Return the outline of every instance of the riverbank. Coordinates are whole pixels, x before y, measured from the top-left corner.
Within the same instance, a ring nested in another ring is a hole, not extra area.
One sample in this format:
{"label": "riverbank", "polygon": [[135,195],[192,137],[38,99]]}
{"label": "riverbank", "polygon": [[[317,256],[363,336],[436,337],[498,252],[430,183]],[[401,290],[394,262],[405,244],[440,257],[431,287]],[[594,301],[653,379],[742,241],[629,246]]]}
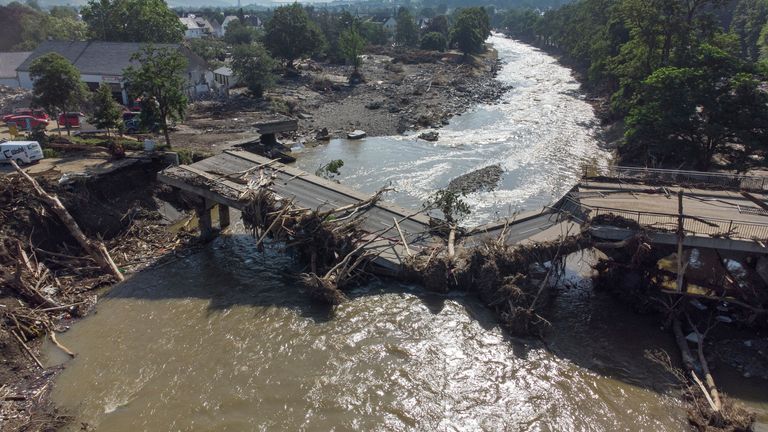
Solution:
{"label": "riverbank", "polygon": [[[55,333],[67,330],[72,324],[92,311],[101,295],[107,292],[116,281],[113,276],[105,274],[88,255],[83,253],[63,223],[38,198],[30,183],[17,174],[6,174],[0,189],[0,276],[5,281],[0,293],[0,383],[0,430],[52,430],[68,422],[68,416],[58,411],[48,399],[53,382],[61,367],[46,368],[41,362],[41,346],[45,339],[55,340]],[[155,182],[155,173],[165,165],[160,158],[126,165],[107,174],[66,184],[58,183],[59,175],[52,170],[33,175],[46,191],[58,197],[88,237],[102,239],[120,272],[127,276],[159,263],[171,261],[187,253],[196,243],[195,237],[181,226],[170,230],[171,218],[181,217],[188,208],[169,188]]]}
{"label": "riverbank", "polygon": [[277,113],[298,119],[299,131],[277,137],[289,147],[296,143],[312,146],[331,138],[339,138],[356,129],[364,130],[369,137],[398,135],[408,130],[442,127],[452,116],[459,115],[479,103],[496,102],[509,88],[494,78],[499,66],[498,53],[492,48],[466,63],[459,53],[402,50],[380,47],[363,56],[361,71],[365,82],[352,85],[347,81],[352,72],[352,67],[317,63],[309,61],[299,64],[300,76],[280,79],[276,87],[267,92],[264,99],[254,99],[242,88],[233,90],[228,100],[193,103],[183,124],[179,124],[171,136],[174,147],[215,154],[230,147],[228,143],[257,135],[253,125]]}

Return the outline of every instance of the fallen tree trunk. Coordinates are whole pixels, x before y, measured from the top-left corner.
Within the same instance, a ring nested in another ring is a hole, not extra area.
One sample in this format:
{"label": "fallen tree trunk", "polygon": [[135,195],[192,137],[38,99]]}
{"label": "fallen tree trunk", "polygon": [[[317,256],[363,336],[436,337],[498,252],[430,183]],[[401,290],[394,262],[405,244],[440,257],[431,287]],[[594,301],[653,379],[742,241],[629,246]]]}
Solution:
{"label": "fallen tree trunk", "polygon": [[115,264],[103,243],[97,241],[93,241],[87,238],[77,223],[66,208],[56,196],[49,194],[41,187],[39,183],[22,170],[12,159],[11,163],[15,170],[23,176],[26,180],[30,182],[42,201],[49,206],[52,211],[56,214],[72,235],[81,246],[96,262],[104,271],[112,275],[119,281],[123,281],[124,277]]}

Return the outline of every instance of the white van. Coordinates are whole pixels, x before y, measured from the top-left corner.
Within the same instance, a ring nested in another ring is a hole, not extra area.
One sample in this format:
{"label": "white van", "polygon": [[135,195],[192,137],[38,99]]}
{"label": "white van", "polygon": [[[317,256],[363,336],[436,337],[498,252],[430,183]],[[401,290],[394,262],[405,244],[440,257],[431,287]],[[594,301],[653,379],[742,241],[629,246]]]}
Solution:
{"label": "white van", "polygon": [[16,162],[18,165],[27,164],[43,159],[44,157],[42,149],[39,143],[35,141],[7,141],[5,142],[0,142],[0,162],[4,162],[12,160]]}

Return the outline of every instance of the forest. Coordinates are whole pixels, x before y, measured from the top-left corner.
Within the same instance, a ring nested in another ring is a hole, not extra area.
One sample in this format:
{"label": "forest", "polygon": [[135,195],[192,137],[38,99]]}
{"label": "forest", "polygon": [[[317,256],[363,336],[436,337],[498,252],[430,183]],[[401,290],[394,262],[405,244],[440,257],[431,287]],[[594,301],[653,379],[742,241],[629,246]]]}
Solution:
{"label": "forest", "polygon": [[626,130],[619,148],[620,163],[628,164],[709,170],[719,168],[743,171],[765,163],[766,131],[768,124],[768,97],[765,80],[768,69],[768,0],[581,0],[553,10],[516,9],[494,15],[494,25],[513,37],[561,55],[562,60],[578,71],[587,90],[605,100],[600,112],[603,122],[611,123],[621,122]]}

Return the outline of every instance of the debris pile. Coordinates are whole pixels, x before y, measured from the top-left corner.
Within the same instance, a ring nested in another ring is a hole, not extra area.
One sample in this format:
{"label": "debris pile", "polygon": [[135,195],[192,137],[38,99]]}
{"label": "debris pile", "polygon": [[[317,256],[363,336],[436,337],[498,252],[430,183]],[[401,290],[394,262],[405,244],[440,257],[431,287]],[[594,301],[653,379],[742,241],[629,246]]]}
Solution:
{"label": "debris pile", "polygon": [[309,265],[309,271],[302,274],[301,279],[313,297],[335,306],[347,299],[342,290],[363,280],[366,274],[365,267],[374,254],[365,248],[382,234],[367,234],[360,229],[360,223],[367,209],[379,201],[386,189],[382,189],[366,200],[357,204],[326,210],[298,208],[294,203],[279,196],[269,189],[274,179],[274,173],[269,173],[267,167],[259,167],[259,178],[249,181],[247,191],[239,198],[246,203],[242,213],[242,219],[246,228],[250,230],[257,239],[257,247],[262,247],[266,237],[283,242],[295,251],[299,260]]}
{"label": "debris pile", "polygon": [[[35,179],[21,174],[6,175],[0,189],[0,321],[0,376],[0,424],[15,430],[54,430],[68,420],[56,412],[47,401],[50,380],[58,369],[45,367],[36,353],[42,338],[47,337],[64,352],[71,356],[76,354],[59,343],[56,334],[67,329],[69,320],[86,315],[94,307],[101,290],[122,279],[124,273],[145,267],[162,257],[173,258],[172,248],[186,245],[192,236],[183,232],[173,233],[158,225],[150,210],[135,211],[133,203],[118,203],[120,194],[115,186],[103,185],[113,191],[112,201],[96,203],[81,199],[81,194],[88,194],[86,181],[66,187],[44,178]],[[93,212],[110,204],[114,211],[130,209],[119,222],[123,226],[103,240],[107,231],[99,231],[78,214]],[[141,193],[149,196],[146,183]],[[127,177],[136,173],[126,172]],[[109,183],[112,178],[102,181]]]}
{"label": "debris pile", "polygon": [[443,292],[459,289],[473,292],[489,307],[497,313],[503,325],[513,334],[530,335],[539,332],[547,322],[538,312],[549,303],[550,289],[563,268],[565,258],[570,254],[590,246],[592,240],[581,234],[563,237],[560,241],[513,246],[508,245],[504,233],[496,240],[488,240],[476,247],[466,249],[452,259],[447,255],[438,257],[440,250],[424,251],[408,261],[410,278],[422,282],[428,290]]}

